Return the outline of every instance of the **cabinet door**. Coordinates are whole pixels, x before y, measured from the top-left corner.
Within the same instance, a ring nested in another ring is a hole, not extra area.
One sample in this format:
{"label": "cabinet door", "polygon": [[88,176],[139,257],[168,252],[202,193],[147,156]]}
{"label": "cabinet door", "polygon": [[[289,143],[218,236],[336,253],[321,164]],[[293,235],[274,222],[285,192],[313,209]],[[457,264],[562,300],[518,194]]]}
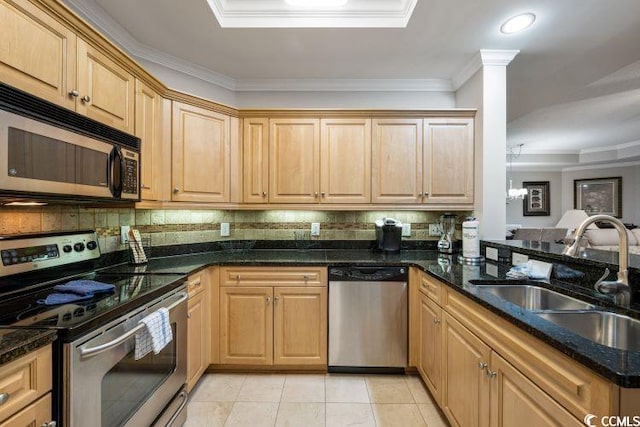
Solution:
{"label": "cabinet door", "polygon": [[159,200],[159,183],[161,175],[162,141],[162,97],[142,82],[136,79],[135,86],[136,90],[135,115],[135,133],[141,140],[141,198],[144,200]]}
{"label": "cabinet door", "polygon": [[374,119],[372,125],[372,203],[387,203],[410,204],[422,203],[422,154],[423,146],[422,119]]}
{"label": "cabinet door", "polygon": [[134,77],[108,57],[78,37],[77,42],[78,74],[78,81],[77,86],[79,95],[76,105],[76,111],[96,120],[113,127],[132,134],[134,133],[134,112],[135,84]]}
{"label": "cabinet door", "polygon": [[418,369],[437,403],[441,402],[442,386],[442,311],[440,307],[428,297],[420,291],[420,343],[419,362]]}
{"label": "cabinet door", "polygon": [[172,151],[172,160],[173,164],[172,173],[173,192],[172,201],[213,202],[229,202],[230,196],[230,150],[229,143],[230,121],[228,116],[186,104],[174,102],[172,118],[173,126]]}
{"label": "cabinet door", "polygon": [[461,119],[424,119],[424,151],[423,156],[424,174],[423,191],[426,195],[424,201],[430,204],[473,204],[474,164],[474,119],[459,118]]}
{"label": "cabinet door", "polygon": [[327,365],[327,287],[284,287],[282,288],[274,288],[274,365]]}
{"label": "cabinet door", "polygon": [[269,141],[268,137],[269,131],[268,119],[245,118],[243,125],[243,201],[246,203],[266,203],[268,199],[269,161]]}
{"label": "cabinet door", "polygon": [[220,364],[265,365],[271,365],[273,360],[273,293],[271,287],[220,287]]}
{"label": "cabinet door", "polygon": [[271,119],[269,133],[269,155],[270,159],[269,190],[269,203],[299,203],[304,204],[315,203],[319,202],[319,173],[320,161],[319,150],[320,142],[319,119]]}
{"label": "cabinet door", "polygon": [[0,43],[0,81],[70,109],[75,109],[75,99],[68,93],[75,89],[76,75],[76,37],[73,32],[27,0],[7,0],[0,3],[0,28],[2,28],[2,43]]}
{"label": "cabinet door", "polygon": [[442,355],[443,359],[444,377],[442,400],[442,409],[452,426],[469,427],[485,427],[489,425],[489,401],[490,383],[486,372],[490,359],[490,348],[472,333],[445,312],[443,351]]}
{"label": "cabinet door", "polygon": [[26,427],[47,426],[52,420],[51,412],[52,404],[51,393],[47,393],[47,394],[35,402],[29,405],[11,417],[0,423],[0,427]]}
{"label": "cabinet door", "polygon": [[203,337],[204,330],[208,331],[206,315],[206,300],[203,291],[188,299],[188,304],[187,327],[188,328],[187,345],[187,388],[189,392],[196,384],[206,368],[205,363],[205,354],[207,341]]}
{"label": "cabinet door", "polygon": [[565,409],[533,383],[526,377],[496,353],[492,352],[490,367],[492,372],[491,385],[491,407],[490,418],[492,427],[505,427],[512,426],[527,427],[550,426],[562,427],[569,426],[585,426],[582,422],[575,418]]}
{"label": "cabinet door", "polygon": [[369,203],[371,191],[371,119],[321,119],[321,181],[320,185],[321,193],[321,203]]}

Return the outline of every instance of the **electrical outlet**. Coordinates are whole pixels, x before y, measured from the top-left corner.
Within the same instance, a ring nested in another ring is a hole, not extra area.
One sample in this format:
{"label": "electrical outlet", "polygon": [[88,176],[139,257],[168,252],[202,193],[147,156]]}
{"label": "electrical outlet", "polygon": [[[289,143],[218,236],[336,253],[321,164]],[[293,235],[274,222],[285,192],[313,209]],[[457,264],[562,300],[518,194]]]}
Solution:
{"label": "electrical outlet", "polygon": [[441,235],[440,230],[440,228],[438,224],[429,224],[429,236],[439,236]]}
{"label": "electrical outlet", "polygon": [[124,244],[129,242],[129,236],[130,226],[128,225],[124,226],[122,226],[120,227],[120,231],[121,243]]}
{"label": "electrical outlet", "polygon": [[527,255],[521,254],[516,252],[512,252],[512,265],[518,265],[527,263],[529,259]]}
{"label": "electrical outlet", "polygon": [[402,226],[402,236],[405,237],[410,237],[411,235],[411,224],[409,223],[403,223]]}
{"label": "electrical outlet", "polygon": [[220,224],[220,233],[221,237],[226,237],[230,236],[230,224],[225,222]]}
{"label": "electrical outlet", "polygon": [[498,248],[486,247],[486,251],[485,255],[487,259],[491,260],[498,261]]}
{"label": "electrical outlet", "polygon": [[311,236],[319,236],[320,234],[320,223],[312,223],[311,226]]}

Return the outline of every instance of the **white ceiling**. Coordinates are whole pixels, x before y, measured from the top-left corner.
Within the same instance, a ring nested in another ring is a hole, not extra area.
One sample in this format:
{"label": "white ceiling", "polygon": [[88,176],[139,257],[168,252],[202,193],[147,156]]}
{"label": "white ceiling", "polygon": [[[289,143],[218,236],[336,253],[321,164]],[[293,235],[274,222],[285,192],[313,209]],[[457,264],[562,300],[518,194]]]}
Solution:
{"label": "white ceiling", "polygon": [[[208,4],[224,0],[66,0],[66,2],[136,56],[161,63],[163,57],[185,64],[207,74],[208,80],[234,91],[267,90],[275,85],[282,90],[297,90],[344,87],[358,82],[360,90],[456,90],[460,73],[481,49],[517,49],[521,52],[508,67],[508,139],[510,144],[524,143],[523,153],[534,153],[540,166],[555,154],[572,153],[577,161],[628,160],[640,142],[640,0],[478,0],[418,0],[406,28],[222,28]],[[526,11],[535,13],[538,21],[524,33],[507,36],[499,32],[499,26],[507,18]],[[226,0],[242,4],[251,0]],[[606,153],[601,158],[593,153]]]}

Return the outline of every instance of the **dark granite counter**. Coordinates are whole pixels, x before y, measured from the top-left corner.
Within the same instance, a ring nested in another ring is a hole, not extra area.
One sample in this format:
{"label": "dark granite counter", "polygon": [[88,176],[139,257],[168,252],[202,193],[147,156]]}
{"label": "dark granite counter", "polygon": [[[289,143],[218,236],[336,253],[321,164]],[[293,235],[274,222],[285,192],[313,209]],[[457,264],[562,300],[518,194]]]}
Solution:
{"label": "dark granite counter", "polygon": [[8,363],[45,345],[49,344],[55,340],[57,335],[55,330],[37,329],[0,329],[0,366]]}
{"label": "dark granite counter", "polygon": [[[259,249],[238,253],[218,251],[180,255],[151,259],[145,267],[135,267],[124,264],[111,267],[110,271],[190,274],[212,265],[245,265],[249,266],[270,265],[290,266],[311,265],[404,265],[417,267],[443,281],[451,288],[467,296],[484,307],[504,318],[611,381],[623,387],[640,388],[640,352],[624,351],[596,344],[549,322],[532,313],[484,291],[469,282],[473,280],[507,280],[505,275],[509,268],[507,263],[489,263],[479,266],[460,265],[451,257],[439,256],[435,250],[408,250],[395,254],[376,253],[365,249],[314,249],[305,251],[292,249]],[[626,310],[613,307],[609,299],[581,283],[554,280],[538,284],[591,302],[610,310],[640,318],[640,310]]]}

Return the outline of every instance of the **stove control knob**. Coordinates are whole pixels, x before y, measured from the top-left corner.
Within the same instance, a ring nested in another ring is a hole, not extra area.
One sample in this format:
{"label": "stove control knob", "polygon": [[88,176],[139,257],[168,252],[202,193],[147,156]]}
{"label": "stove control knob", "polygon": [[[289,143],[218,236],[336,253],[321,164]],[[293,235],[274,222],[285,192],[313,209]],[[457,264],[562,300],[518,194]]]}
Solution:
{"label": "stove control knob", "polygon": [[79,242],[75,244],[74,243],[73,249],[77,252],[82,252],[85,248],[85,247],[84,243],[80,242]]}
{"label": "stove control knob", "polygon": [[67,253],[71,252],[73,248],[72,247],[71,245],[65,245],[63,246],[63,250],[66,254]]}
{"label": "stove control knob", "polygon": [[97,242],[95,241],[88,241],[86,245],[87,249],[92,250],[96,249],[97,247]]}

